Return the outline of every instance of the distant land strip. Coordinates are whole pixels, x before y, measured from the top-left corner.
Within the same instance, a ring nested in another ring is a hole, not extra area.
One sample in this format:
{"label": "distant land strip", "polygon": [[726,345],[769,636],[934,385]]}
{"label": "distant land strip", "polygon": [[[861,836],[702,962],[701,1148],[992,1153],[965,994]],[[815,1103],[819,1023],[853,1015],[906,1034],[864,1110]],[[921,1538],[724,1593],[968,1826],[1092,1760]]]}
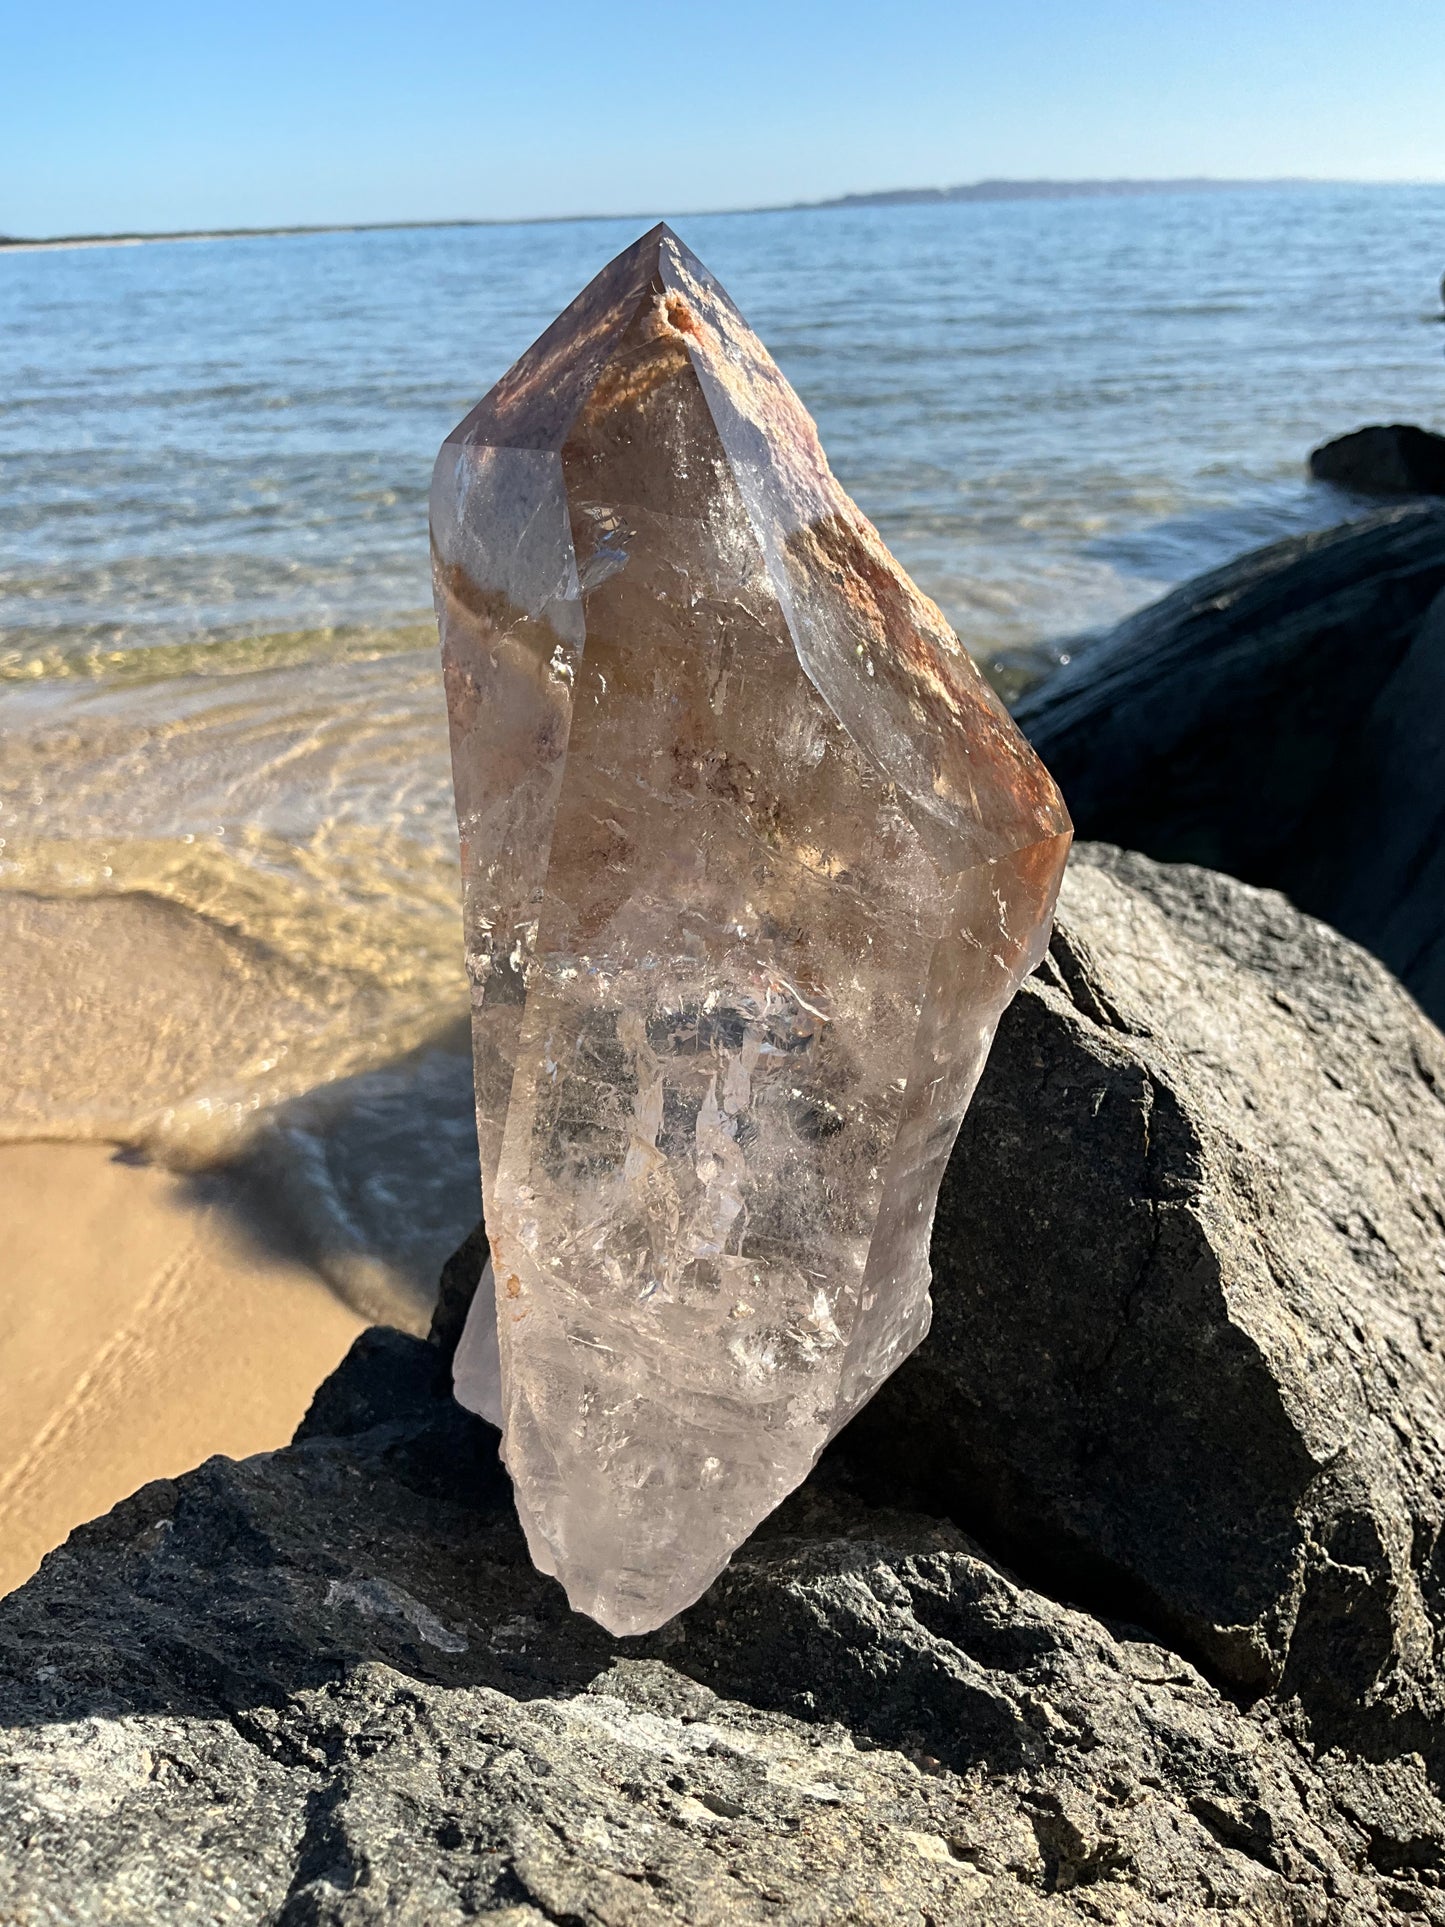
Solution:
{"label": "distant land strip", "polygon": [[[823,200],[743,209],[701,210],[674,218],[695,218],[700,214],[762,213],[975,202],[1076,199],[1348,185],[1408,185],[1421,183],[1356,183],[1299,178],[1247,180],[1206,177],[1157,179],[1068,180],[988,180],[942,188],[906,188],[845,195]],[[24,249],[101,246],[275,236],[559,224],[608,220],[648,220],[652,214],[593,214],[555,216],[464,218],[306,224],[31,237],[0,235],[0,248]]]}

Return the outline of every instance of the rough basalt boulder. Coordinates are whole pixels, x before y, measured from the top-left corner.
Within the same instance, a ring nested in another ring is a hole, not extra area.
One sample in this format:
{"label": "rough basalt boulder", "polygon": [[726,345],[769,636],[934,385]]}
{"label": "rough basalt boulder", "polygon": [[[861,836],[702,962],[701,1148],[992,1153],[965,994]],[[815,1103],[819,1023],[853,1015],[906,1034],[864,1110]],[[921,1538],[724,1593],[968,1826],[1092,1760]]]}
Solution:
{"label": "rough basalt boulder", "polygon": [[1438,1022],[1445,1021],[1445,598],[1445,504],[1396,507],[1340,528],[1274,544],[1188,584],[1128,620],[1022,700],[1016,716],[1060,782],[1081,838],[1103,839],[1169,862],[1195,862],[1286,893],[1296,904],[1352,936],[1386,962]]}
{"label": "rough basalt boulder", "polygon": [[1048,1587],[1148,1624],[1239,1693],[1297,1695],[1319,1732],[1346,1744],[1439,1746],[1437,1654],[1445,1608],[1445,1041],[1376,960],[1283,901],[1204,870],[1166,867],[1096,846],[1082,849],[1067,883],[1049,966],[1029,983],[1003,1026],[944,1184],[934,1241],[935,1323],[929,1339],[839,1444],[876,1488],[949,1513]]}
{"label": "rough basalt boulder", "polygon": [[490,1431],[447,1398],[447,1356],[482,1250],[475,1238],[449,1269],[432,1344],[378,1329],[360,1339],[288,1450],[155,1484],[76,1535],[0,1608],[0,1921],[444,1923],[880,1922],[1445,1922],[1445,1830],[1435,1675],[1444,1422],[1439,1411],[1445,1044],[1374,961],[1282,903],[1225,879],[1092,850],[1070,874],[1052,961],[1009,1012],[951,1172],[935,1241],[937,1321],[929,1342],[691,1611],[647,1640],[611,1640],[530,1567]]}
{"label": "rough basalt boulder", "polygon": [[1445,494],[1445,437],[1415,425],[1397,424],[1368,426],[1329,441],[1313,450],[1309,458],[1309,471],[1314,478],[1367,494]]}
{"label": "rough basalt boulder", "polygon": [[[356,1383],[358,1434],[312,1435],[287,1451],[154,1484],[72,1539],[0,1612],[0,1919],[73,1922],[442,1923],[815,1923],[1271,1922],[1376,1922],[1400,1907],[1445,1922],[1436,1883],[1445,1819],[1420,1762],[1313,1758],[1269,1708],[1247,1713],[1141,1628],[1107,1625],[1026,1588],[946,1523],[864,1507],[833,1470],[802,1491],[684,1619],[644,1641],[617,1642],[567,1611],[558,1588],[531,1569],[486,1428],[450,1407],[421,1340],[374,1332],[327,1389],[331,1423],[344,1426],[347,1384]],[[380,1380],[391,1382],[391,1417],[375,1425]]]}

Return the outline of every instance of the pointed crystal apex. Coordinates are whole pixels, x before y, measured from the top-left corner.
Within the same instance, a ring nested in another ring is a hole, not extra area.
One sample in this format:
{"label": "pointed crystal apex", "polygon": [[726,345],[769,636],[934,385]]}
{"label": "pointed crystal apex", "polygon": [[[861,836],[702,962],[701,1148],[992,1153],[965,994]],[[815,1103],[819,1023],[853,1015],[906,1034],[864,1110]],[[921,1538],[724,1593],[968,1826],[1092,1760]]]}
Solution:
{"label": "pointed crystal apex", "polygon": [[603,270],[443,445],[433,486],[433,547],[461,833],[486,1215],[495,1271],[495,1371],[487,1357],[492,1306],[478,1295],[470,1356],[500,1402],[505,1454],[535,1560],[559,1576],[575,1606],[624,1634],[658,1626],[698,1596],[753,1527],[805,1476],[827,1440],[923,1337],[928,1321],[928,1236],[940,1177],[1002,1009],[1043,951],[1071,832],[1058,792],[934,606],[914,587],[833,477],[803,406],[728,298],[674,234],[657,227]]}
{"label": "pointed crystal apex", "polygon": [[579,410],[637,314],[659,282],[663,255],[682,247],[665,223],[659,223],[611,261],[554,321],[448,438],[448,442],[541,451],[560,451]]}

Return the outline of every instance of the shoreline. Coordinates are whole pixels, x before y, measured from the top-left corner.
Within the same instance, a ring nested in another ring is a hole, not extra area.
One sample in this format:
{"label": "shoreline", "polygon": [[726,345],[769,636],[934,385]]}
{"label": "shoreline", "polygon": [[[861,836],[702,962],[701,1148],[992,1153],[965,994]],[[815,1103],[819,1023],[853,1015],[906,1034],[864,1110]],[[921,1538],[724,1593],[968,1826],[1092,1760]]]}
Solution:
{"label": "shoreline", "polygon": [[[675,214],[672,219],[718,218],[722,216],[843,210],[875,207],[1116,198],[1294,188],[1442,186],[1442,181],[1361,181],[1300,178],[1242,178],[1182,177],[1173,179],[1059,180],[988,180],[945,188],[909,188],[847,194],[822,200],[717,209],[695,209]],[[580,213],[573,214],[319,223],[31,237],[0,235],[0,253],[311,235],[582,224],[615,221],[652,221],[653,213]]]}

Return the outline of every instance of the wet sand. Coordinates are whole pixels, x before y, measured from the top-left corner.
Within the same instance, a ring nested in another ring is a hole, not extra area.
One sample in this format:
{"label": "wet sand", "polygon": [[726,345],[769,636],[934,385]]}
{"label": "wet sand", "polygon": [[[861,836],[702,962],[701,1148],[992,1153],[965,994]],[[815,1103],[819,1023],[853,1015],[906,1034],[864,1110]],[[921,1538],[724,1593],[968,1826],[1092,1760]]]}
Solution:
{"label": "wet sand", "polygon": [[21,1583],[75,1525],[98,1515],[149,1480],[182,1472],[216,1453],[239,1457],[285,1444],[321,1379],[334,1367],[364,1323],[306,1265],[248,1225],[237,1190],[220,1179],[193,1179],[123,1158],[108,1144],[0,1144],[0,1594]]}

